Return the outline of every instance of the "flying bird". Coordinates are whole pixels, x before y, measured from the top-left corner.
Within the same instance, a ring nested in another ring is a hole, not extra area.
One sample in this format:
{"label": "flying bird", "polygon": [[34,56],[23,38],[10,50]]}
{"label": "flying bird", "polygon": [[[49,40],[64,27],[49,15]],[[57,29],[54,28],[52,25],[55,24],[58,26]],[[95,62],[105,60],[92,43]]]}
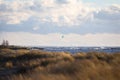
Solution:
{"label": "flying bird", "polygon": [[62,35],[61,38],[64,38],[64,35]]}

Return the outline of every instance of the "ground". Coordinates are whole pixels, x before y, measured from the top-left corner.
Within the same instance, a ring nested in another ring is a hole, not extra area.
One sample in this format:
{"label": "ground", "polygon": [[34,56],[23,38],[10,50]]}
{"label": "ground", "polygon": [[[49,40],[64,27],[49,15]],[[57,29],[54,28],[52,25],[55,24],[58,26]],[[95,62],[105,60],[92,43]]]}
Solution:
{"label": "ground", "polygon": [[30,50],[26,48],[19,48],[15,50],[14,49],[6,48],[1,48],[0,51],[0,80],[119,80],[120,78],[120,52],[116,53],[110,53],[112,54],[100,52],[91,52],[85,53],[81,52],[81,53],[72,54],[68,52],[47,52],[40,50]]}

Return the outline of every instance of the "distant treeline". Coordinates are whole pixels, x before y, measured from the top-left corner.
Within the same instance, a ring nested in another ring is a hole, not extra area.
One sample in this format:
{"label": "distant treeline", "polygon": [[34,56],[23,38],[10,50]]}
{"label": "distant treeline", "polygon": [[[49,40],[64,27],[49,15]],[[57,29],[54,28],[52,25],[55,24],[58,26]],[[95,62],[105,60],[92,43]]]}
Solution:
{"label": "distant treeline", "polygon": [[23,49],[30,49],[28,47],[16,46],[12,45],[10,46],[6,46],[0,45],[0,49],[4,49],[5,48],[14,50]]}

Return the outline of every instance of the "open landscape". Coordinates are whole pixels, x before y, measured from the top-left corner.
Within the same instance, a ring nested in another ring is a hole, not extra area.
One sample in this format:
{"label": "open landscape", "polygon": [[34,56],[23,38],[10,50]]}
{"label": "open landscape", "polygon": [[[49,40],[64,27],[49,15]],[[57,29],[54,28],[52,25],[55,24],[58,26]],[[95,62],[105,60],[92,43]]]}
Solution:
{"label": "open landscape", "polygon": [[86,53],[82,52],[74,54],[72,54],[68,52],[50,52],[39,50],[30,50],[26,48],[17,47],[17,48],[6,47],[1,47],[0,50],[0,80],[119,80],[120,78],[120,52],[114,53],[108,54],[110,53],[98,52],[90,52]]}
{"label": "open landscape", "polygon": [[120,0],[0,0],[0,80],[120,80]]}

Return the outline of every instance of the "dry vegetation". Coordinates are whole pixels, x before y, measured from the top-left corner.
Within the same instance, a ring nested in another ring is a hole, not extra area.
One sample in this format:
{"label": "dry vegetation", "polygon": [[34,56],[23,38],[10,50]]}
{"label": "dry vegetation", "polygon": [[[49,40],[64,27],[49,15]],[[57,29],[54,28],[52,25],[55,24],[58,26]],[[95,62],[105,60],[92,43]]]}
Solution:
{"label": "dry vegetation", "polygon": [[93,52],[85,53],[79,53],[71,55],[70,53],[60,52],[46,52],[38,50],[31,50],[22,49],[18,50],[6,49],[0,49],[0,80],[120,80],[120,53],[116,53],[112,54],[104,53]]}

